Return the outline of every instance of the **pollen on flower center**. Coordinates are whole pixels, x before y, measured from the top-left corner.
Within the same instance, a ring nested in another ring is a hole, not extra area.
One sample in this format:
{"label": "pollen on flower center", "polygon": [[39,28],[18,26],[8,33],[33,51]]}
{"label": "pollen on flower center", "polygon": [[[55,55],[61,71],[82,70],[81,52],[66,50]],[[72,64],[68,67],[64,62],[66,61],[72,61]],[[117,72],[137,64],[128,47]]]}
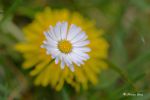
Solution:
{"label": "pollen on flower center", "polygon": [[72,45],[69,41],[65,40],[62,40],[58,42],[58,48],[62,53],[66,53],[66,54],[71,52],[72,50]]}

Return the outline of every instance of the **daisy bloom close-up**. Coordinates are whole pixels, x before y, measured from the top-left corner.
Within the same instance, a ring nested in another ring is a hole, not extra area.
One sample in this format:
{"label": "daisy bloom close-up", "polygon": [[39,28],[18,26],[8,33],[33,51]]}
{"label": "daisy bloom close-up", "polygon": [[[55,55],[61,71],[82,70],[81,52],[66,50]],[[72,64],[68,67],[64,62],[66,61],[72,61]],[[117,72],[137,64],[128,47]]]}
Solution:
{"label": "daisy bloom close-up", "polygon": [[25,36],[25,40],[20,43],[18,43],[15,47],[18,51],[22,53],[25,60],[23,63],[23,68],[27,69],[31,69],[30,75],[35,77],[35,82],[34,80],[35,85],[39,85],[46,86],[51,85],[54,89],[58,91],[62,89],[65,83],[69,84],[73,87],[79,92],[81,86],[84,90],[88,88],[88,84],[92,83],[95,86],[98,82],[98,75],[102,70],[107,68],[107,63],[103,60],[108,58],[108,44],[103,35],[103,30],[96,28],[94,21],[90,21],[79,14],[80,13],[74,12],[72,13],[65,9],[61,10],[52,10],[48,7],[42,12],[37,13],[33,22],[23,28],[23,31]]}

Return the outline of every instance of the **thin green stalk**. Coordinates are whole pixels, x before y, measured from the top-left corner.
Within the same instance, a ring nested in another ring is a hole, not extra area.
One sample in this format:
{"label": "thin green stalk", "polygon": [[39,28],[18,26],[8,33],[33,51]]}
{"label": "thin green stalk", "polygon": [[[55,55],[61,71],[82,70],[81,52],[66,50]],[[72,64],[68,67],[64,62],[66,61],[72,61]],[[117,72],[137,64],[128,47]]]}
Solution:
{"label": "thin green stalk", "polygon": [[69,96],[66,89],[65,90],[65,86],[62,90],[61,95],[62,93],[63,100],[69,100]]}
{"label": "thin green stalk", "polygon": [[21,4],[22,0],[14,0],[14,3],[9,7],[11,8],[7,8],[9,9],[5,12],[4,11],[4,16],[2,20],[0,22],[0,26],[5,20],[6,18],[7,20],[8,16],[10,16],[13,12],[14,14],[14,12],[20,4]]}
{"label": "thin green stalk", "polygon": [[119,74],[120,74],[120,77],[121,75],[123,79],[130,85],[131,85],[131,86],[136,93],[137,90],[131,79],[129,77],[127,73],[117,66],[111,62],[110,61],[106,61],[109,65],[109,67],[113,69],[113,70]]}
{"label": "thin green stalk", "polygon": [[127,65],[129,69],[137,66],[138,65],[148,62],[150,59],[150,52],[147,52],[143,54],[138,57],[133,61]]}
{"label": "thin green stalk", "polygon": [[8,33],[12,35],[10,36],[13,36],[16,40],[20,41],[24,40],[21,30],[12,22],[12,18],[14,14],[13,14],[21,4],[22,0],[14,0],[14,1],[6,11],[3,11],[3,15],[1,20],[0,21],[0,31],[2,31],[2,33]]}

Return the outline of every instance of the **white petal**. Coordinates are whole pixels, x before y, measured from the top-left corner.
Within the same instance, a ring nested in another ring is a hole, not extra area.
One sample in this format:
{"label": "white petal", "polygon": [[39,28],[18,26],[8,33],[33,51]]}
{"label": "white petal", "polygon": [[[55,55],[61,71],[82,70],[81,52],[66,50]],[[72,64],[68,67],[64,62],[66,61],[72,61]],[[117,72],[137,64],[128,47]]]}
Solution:
{"label": "white petal", "polygon": [[76,49],[77,50],[73,49],[73,52],[80,56],[81,57],[83,57],[81,58],[85,60],[89,59],[89,55],[81,51]]}
{"label": "white petal", "polygon": [[85,41],[78,42],[73,44],[74,47],[81,47],[89,44],[89,41],[87,40]]}
{"label": "white petal", "polygon": [[63,57],[64,60],[67,66],[71,65],[72,63],[72,62],[68,57],[68,56],[64,54]]}
{"label": "white petal", "polygon": [[65,55],[65,59],[67,66],[71,69],[69,70],[74,71],[74,67],[72,63],[72,59],[71,59],[69,54],[67,54]]}
{"label": "white petal", "polygon": [[87,38],[86,34],[83,32],[79,34],[78,35],[70,41],[73,43],[80,42],[86,40]]}
{"label": "white petal", "polygon": [[72,23],[68,32],[67,39],[67,40],[71,40],[80,33],[81,29],[82,28],[77,27],[73,24]]}
{"label": "white petal", "polygon": [[81,63],[82,65],[83,63],[83,59],[78,55],[74,53],[72,53],[70,54],[72,58],[76,65],[77,64],[79,67]]}
{"label": "white petal", "polygon": [[49,34],[47,35],[51,38],[50,39],[56,42],[58,41],[56,39],[50,31],[50,30],[46,32],[43,33],[45,34]]}
{"label": "white petal", "polygon": [[40,46],[42,47],[40,48],[46,48],[48,51],[48,48],[58,49],[56,48],[55,47],[48,44],[44,44]]}
{"label": "white petal", "polygon": [[65,65],[65,62],[63,61],[61,61],[61,69],[64,69]]}
{"label": "white petal", "polygon": [[67,35],[68,23],[67,22],[63,22],[61,25],[61,36],[62,40],[65,39],[66,39]]}
{"label": "white petal", "polygon": [[44,32],[44,34],[47,40],[48,41],[52,43],[55,43],[56,45],[56,41],[52,39],[49,33],[50,32]]}
{"label": "white petal", "polygon": [[77,58],[72,55],[74,54],[70,54],[70,56],[73,62],[74,63],[78,66],[80,66],[79,58],[78,60]]}
{"label": "white petal", "polygon": [[61,28],[60,30],[61,24],[59,21],[54,28],[54,32],[56,35],[59,41],[60,39],[61,41],[61,34],[60,32]]}
{"label": "white petal", "polygon": [[85,52],[90,52],[92,50],[90,48],[86,47],[77,47],[73,49],[75,50]]}
{"label": "white petal", "polygon": [[52,49],[48,48],[47,51],[51,54],[53,58],[56,58],[60,53],[60,51],[56,49]]}
{"label": "white petal", "polygon": [[59,41],[59,40],[56,34],[55,33],[54,29],[51,25],[50,27],[50,32],[53,38],[57,41]]}
{"label": "white petal", "polygon": [[44,48],[51,47],[57,48],[57,44],[52,42],[47,41],[43,41],[43,43],[46,47]]}
{"label": "white petal", "polygon": [[58,55],[55,59],[55,63],[58,64],[59,60]]}
{"label": "white petal", "polygon": [[84,61],[88,60],[90,58],[88,54],[81,52],[74,52],[77,56],[78,54],[78,58]]}

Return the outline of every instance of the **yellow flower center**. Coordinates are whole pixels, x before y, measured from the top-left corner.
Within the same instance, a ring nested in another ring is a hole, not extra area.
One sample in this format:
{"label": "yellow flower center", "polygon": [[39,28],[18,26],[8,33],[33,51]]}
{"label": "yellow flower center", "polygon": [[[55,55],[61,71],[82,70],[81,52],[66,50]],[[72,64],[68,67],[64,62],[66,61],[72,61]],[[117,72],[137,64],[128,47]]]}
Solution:
{"label": "yellow flower center", "polygon": [[72,51],[72,45],[69,41],[65,40],[62,40],[58,42],[58,47],[60,51],[67,54],[68,53]]}

